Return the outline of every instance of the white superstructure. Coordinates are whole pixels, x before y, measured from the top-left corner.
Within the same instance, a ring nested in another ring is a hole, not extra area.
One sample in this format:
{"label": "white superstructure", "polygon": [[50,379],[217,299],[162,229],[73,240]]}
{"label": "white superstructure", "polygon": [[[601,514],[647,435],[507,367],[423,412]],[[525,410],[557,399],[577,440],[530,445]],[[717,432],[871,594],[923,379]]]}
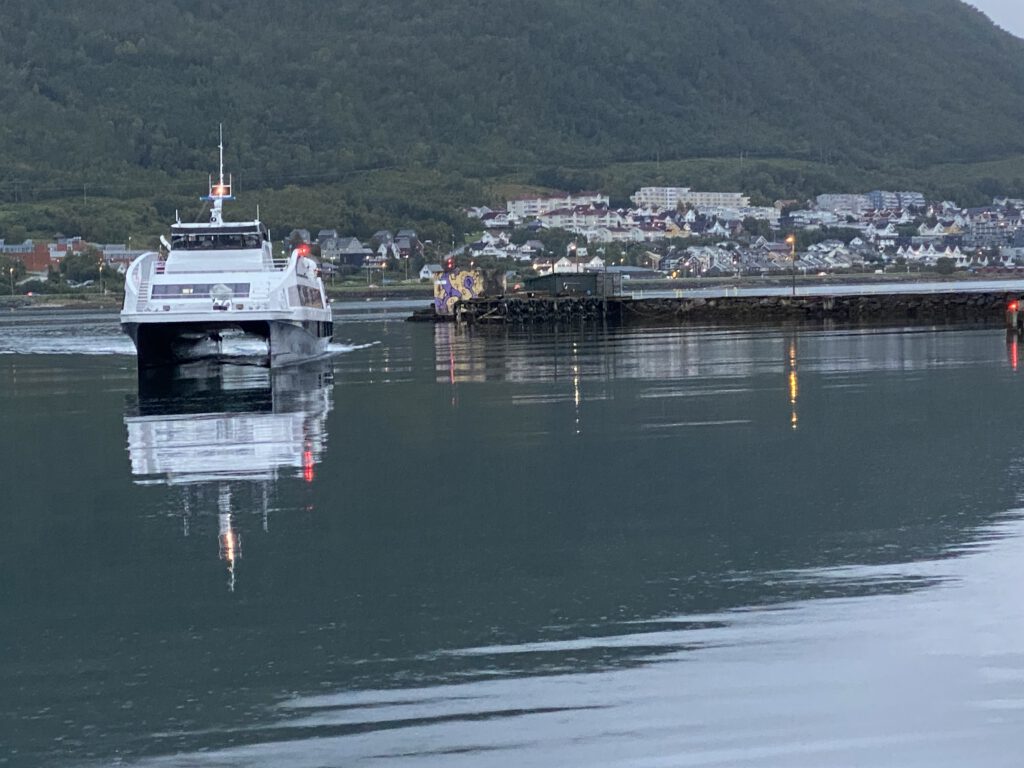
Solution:
{"label": "white superstructure", "polygon": [[140,255],[130,266],[126,275],[124,304],[120,315],[122,328],[135,342],[140,366],[168,364],[218,353],[224,331],[238,330],[267,341],[266,362],[272,366],[289,364],[323,355],[333,333],[332,314],[316,262],[309,256],[308,245],[294,249],[288,258],[275,259],[268,231],[262,221],[224,222],[223,202],[233,199],[231,179],[225,180],[223,169],[223,145],[221,141],[219,182],[210,181],[208,200],[212,205],[209,223],[174,223],[170,241],[162,236],[163,250]]}

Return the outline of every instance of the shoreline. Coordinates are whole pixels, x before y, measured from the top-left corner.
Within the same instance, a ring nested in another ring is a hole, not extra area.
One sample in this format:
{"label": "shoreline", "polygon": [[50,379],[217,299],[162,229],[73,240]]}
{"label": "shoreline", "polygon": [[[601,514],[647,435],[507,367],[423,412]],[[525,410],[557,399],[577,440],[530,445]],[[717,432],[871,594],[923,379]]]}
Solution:
{"label": "shoreline", "polygon": [[[881,275],[869,273],[818,275],[796,275],[797,288],[864,284],[878,287],[888,284],[903,286],[916,283],[1011,282],[1022,279],[1022,275],[1015,273],[941,275],[929,273],[886,273]],[[770,277],[750,276],[703,278],[688,278],[626,281],[624,287],[628,291],[701,291],[732,288],[780,288],[792,285],[792,276],[774,275]],[[123,292],[104,294],[48,294],[0,296],[0,310],[15,311],[39,309],[99,310],[116,310],[122,308]],[[326,286],[327,296],[333,302],[378,299],[432,300],[433,294],[432,285],[416,285],[364,288],[341,288]]]}

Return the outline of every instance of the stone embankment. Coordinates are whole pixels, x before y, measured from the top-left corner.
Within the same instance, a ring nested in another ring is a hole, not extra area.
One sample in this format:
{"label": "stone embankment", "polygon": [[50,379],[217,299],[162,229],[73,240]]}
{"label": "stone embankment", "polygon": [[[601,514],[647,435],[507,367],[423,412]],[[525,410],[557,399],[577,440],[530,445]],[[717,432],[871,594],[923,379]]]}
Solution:
{"label": "stone embankment", "polygon": [[908,293],[820,296],[746,296],[707,298],[683,298],[641,299],[625,301],[622,306],[622,317],[624,321],[634,318],[673,318],[696,321],[757,321],[779,319],[830,319],[842,321],[920,319],[949,320],[1001,320],[1008,301],[1016,295],[1003,292],[984,293]]}
{"label": "stone embankment", "polygon": [[826,319],[843,322],[880,322],[909,320],[954,321],[995,321],[1003,319],[1007,304],[1016,294],[1000,292],[907,293],[812,296],[754,296],[639,298],[618,297],[605,299],[594,297],[513,296],[473,299],[456,303],[453,317],[434,316],[433,310],[415,313],[411,320],[453,321],[466,324],[497,323],[533,324],[596,321],[629,323],[651,321],[700,322],[751,322]]}

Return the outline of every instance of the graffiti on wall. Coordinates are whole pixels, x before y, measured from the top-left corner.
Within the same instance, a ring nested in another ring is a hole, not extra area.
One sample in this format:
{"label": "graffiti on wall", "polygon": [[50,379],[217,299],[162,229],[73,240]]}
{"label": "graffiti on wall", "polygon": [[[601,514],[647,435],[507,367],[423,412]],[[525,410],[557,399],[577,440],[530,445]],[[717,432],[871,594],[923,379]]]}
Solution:
{"label": "graffiti on wall", "polygon": [[434,284],[434,300],[435,312],[439,315],[453,315],[455,302],[478,297],[484,293],[484,282],[480,272],[458,269],[451,272],[440,274]]}

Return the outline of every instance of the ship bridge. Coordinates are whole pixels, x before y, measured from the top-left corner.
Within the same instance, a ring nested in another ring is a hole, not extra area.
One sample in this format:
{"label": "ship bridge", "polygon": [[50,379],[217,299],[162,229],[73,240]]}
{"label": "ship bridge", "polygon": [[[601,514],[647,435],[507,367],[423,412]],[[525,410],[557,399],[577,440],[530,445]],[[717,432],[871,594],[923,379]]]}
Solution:
{"label": "ship bridge", "polygon": [[169,273],[217,271],[247,271],[273,269],[272,255],[268,231],[260,221],[231,224],[176,224],[171,227],[171,247],[164,270]]}

